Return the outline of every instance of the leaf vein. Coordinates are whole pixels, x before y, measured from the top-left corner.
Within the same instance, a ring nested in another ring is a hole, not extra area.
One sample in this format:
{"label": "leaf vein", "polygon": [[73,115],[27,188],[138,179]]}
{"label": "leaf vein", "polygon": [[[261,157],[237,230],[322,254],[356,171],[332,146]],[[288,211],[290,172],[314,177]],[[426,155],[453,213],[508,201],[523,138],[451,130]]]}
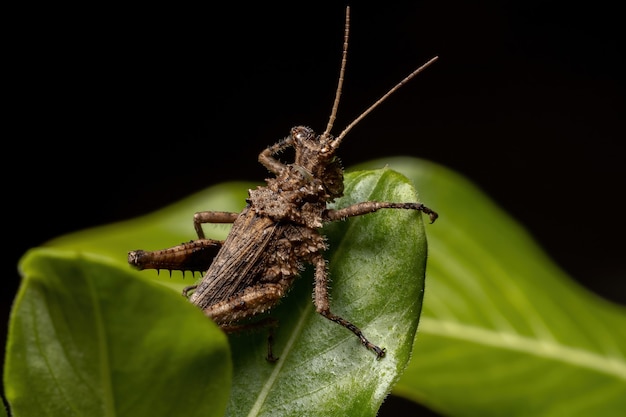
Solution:
{"label": "leaf vein", "polygon": [[297,323],[292,332],[283,350],[280,355],[281,359],[274,365],[274,369],[263,385],[255,402],[248,413],[248,417],[253,417],[259,415],[263,405],[271,391],[271,389],[278,378],[286,362],[286,358],[290,353],[303,330],[306,320],[312,313],[312,305],[308,304],[306,308],[301,313]]}
{"label": "leaf vein", "polygon": [[422,317],[420,325],[420,332],[468,341],[479,344],[502,348],[526,353],[597,371],[608,375],[612,375],[626,381],[626,364],[616,358],[603,356],[574,347],[562,345],[553,341],[533,339],[516,334],[495,331],[465,324],[436,319],[431,317]]}

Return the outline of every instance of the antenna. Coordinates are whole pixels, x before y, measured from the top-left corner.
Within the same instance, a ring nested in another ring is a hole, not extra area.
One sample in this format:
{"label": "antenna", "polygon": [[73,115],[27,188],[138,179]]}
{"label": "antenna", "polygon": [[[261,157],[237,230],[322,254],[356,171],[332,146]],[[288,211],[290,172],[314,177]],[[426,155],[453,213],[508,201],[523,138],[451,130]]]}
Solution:
{"label": "antenna", "polygon": [[379,105],[386,100],[389,96],[395,92],[414,77],[425,69],[437,60],[439,56],[435,56],[428,61],[424,64],[415,70],[392,88],[375,102],[368,108],[364,111],[345,128],[336,139],[333,146],[337,147],[350,130],[357,124],[362,120],[373,110]]}
{"label": "antenna", "polygon": [[327,126],[321,138],[326,138],[330,135],[336,116],[342,90],[347,59],[348,41],[349,37],[350,15],[350,7],[346,6],[346,12],[344,34],[344,39],[342,57],[339,78],[334,101]]}
{"label": "antenna", "polygon": [[[338,135],[333,143],[333,147],[337,148],[347,133],[379,105],[385,101],[388,97],[437,60],[439,56],[435,56],[407,76],[376,101],[356,118]],[[328,123],[326,129],[322,135],[322,138],[326,138],[330,135],[337,113],[343,84],[347,59],[350,19],[350,9],[347,5],[346,12],[343,50],[339,78],[334,101]]]}

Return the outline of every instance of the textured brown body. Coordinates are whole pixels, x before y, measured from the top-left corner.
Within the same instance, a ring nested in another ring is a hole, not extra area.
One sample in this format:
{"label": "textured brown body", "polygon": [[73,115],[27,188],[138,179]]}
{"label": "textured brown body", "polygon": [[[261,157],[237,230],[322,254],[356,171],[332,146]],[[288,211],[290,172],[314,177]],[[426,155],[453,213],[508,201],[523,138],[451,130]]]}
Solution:
{"label": "textured brown body", "polygon": [[[261,152],[258,161],[276,176],[266,180],[267,185],[249,191],[248,205],[241,213],[201,212],[194,215],[194,226],[200,239],[160,251],[133,251],[129,253],[129,263],[139,268],[195,270],[206,271],[200,283],[184,291],[186,295],[193,289],[189,299],[226,331],[238,330],[242,321],[267,311],[283,298],[305,264],[313,264],[315,271],[314,304],[318,313],[352,331],[364,346],[371,350],[380,358],[385,355],[385,350],[371,343],[357,326],[331,312],[328,291],[328,272],[323,253],[327,246],[319,230],[325,223],[374,212],[381,209],[404,209],[421,211],[429,215],[432,223],[438,215],[420,203],[362,202],[340,209],[329,209],[326,204],[343,195],[343,170],[335,154],[343,138],[352,127],[390,94],[435,60],[435,58],[413,72],[369,108],[336,138],[330,134],[337,109],[345,67],[349,18],[347,13],[343,58],[336,98],[328,125],[324,133],[317,135],[312,129],[302,126],[293,127],[287,137]],[[205,239],[202,223],[234,223],[225,242]],[[289,147],[296,151],[293,163],[285,164],[275,157]]]}
{"label": "textured brown body", "polygon": [[[202,309],[218,323],[226,324],[267,310],[282,298],[305,263],[314,263],[326,247],[323,236],[316,230],[323,225],[327,199],[335,198],[328,193],[322,181],[314,178],[299,166],[281,165],[278,177],[267,180],[268,186],[249,191],[248,207],[237,217],[223,246],[206,272],[204,278],[190,297],[190,301]],[[342,175],[338,169],[335,175]],[[220,277],[230,277],[226,281]]]}
{"label": "textured brown body", "polygon": [[[314,255],[324,249],[323,238],[315,231],[308,229],[302,230],[294,225],[277,223],[265,217],[259,216],[248,207],[233,225],[232,229],[221,250],[209,268],[201,282],[190,296],[190,301],[202,309],[219,324],[229,324],[258,313],[266,312],[283,297],[295,278],[301,270],[304,262],[310,262]],[[228,276],[228,280],[219,278]]]}

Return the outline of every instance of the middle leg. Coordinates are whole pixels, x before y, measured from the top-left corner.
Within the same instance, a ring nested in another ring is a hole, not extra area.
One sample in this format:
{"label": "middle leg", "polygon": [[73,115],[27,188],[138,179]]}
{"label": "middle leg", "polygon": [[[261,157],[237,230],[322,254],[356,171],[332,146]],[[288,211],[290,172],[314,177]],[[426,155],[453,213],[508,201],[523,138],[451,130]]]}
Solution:
{"label": "middle leg", "polygon": [[198,212],[194,214],[194,220],[193,218],[194,227],[200,240],[205,238],[204,232],[201,225],[205,223],[221,224],[225,224],[232,223],[236,220],[239,215],[239,213],[217,211],[207,211],[203,212]]}
{"label": "middle leg", "polygon": [[355,334],[366,348],[374,352],[378,359],[383,358],[386,353],[385,349],[377,346],[369,341],[358,327],[342,317],[336,315],[330,311],[329,297],[328,292],[328,274],[326,266],[326,262],[322,255],[318,254],[315,259],[315,282],[314,301],[317,312],[326,318],[346,328]]}
{"label": "middle leg", "polygon": [[439,215],[434,211],[420,203],[401,203],[385,202],[367,201],[365,202],[357,203],[341,209],[331,209],[324,212],[324,221],[334,221],[375,212],[381,209],[404,209],[421,211],[429,215],[430,222],[433,223]]}

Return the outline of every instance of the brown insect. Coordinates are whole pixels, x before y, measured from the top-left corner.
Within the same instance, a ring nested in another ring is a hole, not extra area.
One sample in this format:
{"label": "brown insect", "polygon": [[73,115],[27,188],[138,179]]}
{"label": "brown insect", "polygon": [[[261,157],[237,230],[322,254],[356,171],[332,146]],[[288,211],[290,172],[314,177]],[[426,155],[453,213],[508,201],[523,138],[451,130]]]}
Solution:
{"label": "brown insect", "polygon": [[[260,153],[258,161],[276,176],[266,180],[267,185],[249,191],[247,205],[241,213],[219,212],[199,212],[194,215],[194,226],[199,239],[171,248],[152,252],[140,250],[129,252],[128,259],[130,264],[140,269],[156,269],[206,271],[200,284],[185,288],[182,293],[200,308],[226,332],[234,332],[250,325],[241,322],[269,310],[284,297],[306,262],[315,266],[314,304],[318,313],[353,332],[364,346],[381,358],[385,356],[385,350],[369,341],[358,327],[349,321],[332,313],[329,302],[327,264],[322,254],[327,248],[325,238],[319,231],[323,224],[384,209],[404,209],[421,211],[429,215],[431,223],[438,217],[436,213],[420,203],[403,203],[366,201],[338,209],[329,209],[326,204],[343,195],[343,170],[335,154],[341,142],[351,129],[386,98],[437,59],[433,58],[410,74],[378,100],[353,121],[336,138],[330,134],[337,112],[345,72],[350,18],[347,7],[342,58],[338,85],[334,102],[326,129],[320,136],[304,125],[292,128],[288,136]],[[232,228],[225,241],[205,239],[202,223],[232,223]],[[286,164],[274,157],[289,146],[295,150],[294,163]],[[275,360],[269,345],[268,360]]]}

